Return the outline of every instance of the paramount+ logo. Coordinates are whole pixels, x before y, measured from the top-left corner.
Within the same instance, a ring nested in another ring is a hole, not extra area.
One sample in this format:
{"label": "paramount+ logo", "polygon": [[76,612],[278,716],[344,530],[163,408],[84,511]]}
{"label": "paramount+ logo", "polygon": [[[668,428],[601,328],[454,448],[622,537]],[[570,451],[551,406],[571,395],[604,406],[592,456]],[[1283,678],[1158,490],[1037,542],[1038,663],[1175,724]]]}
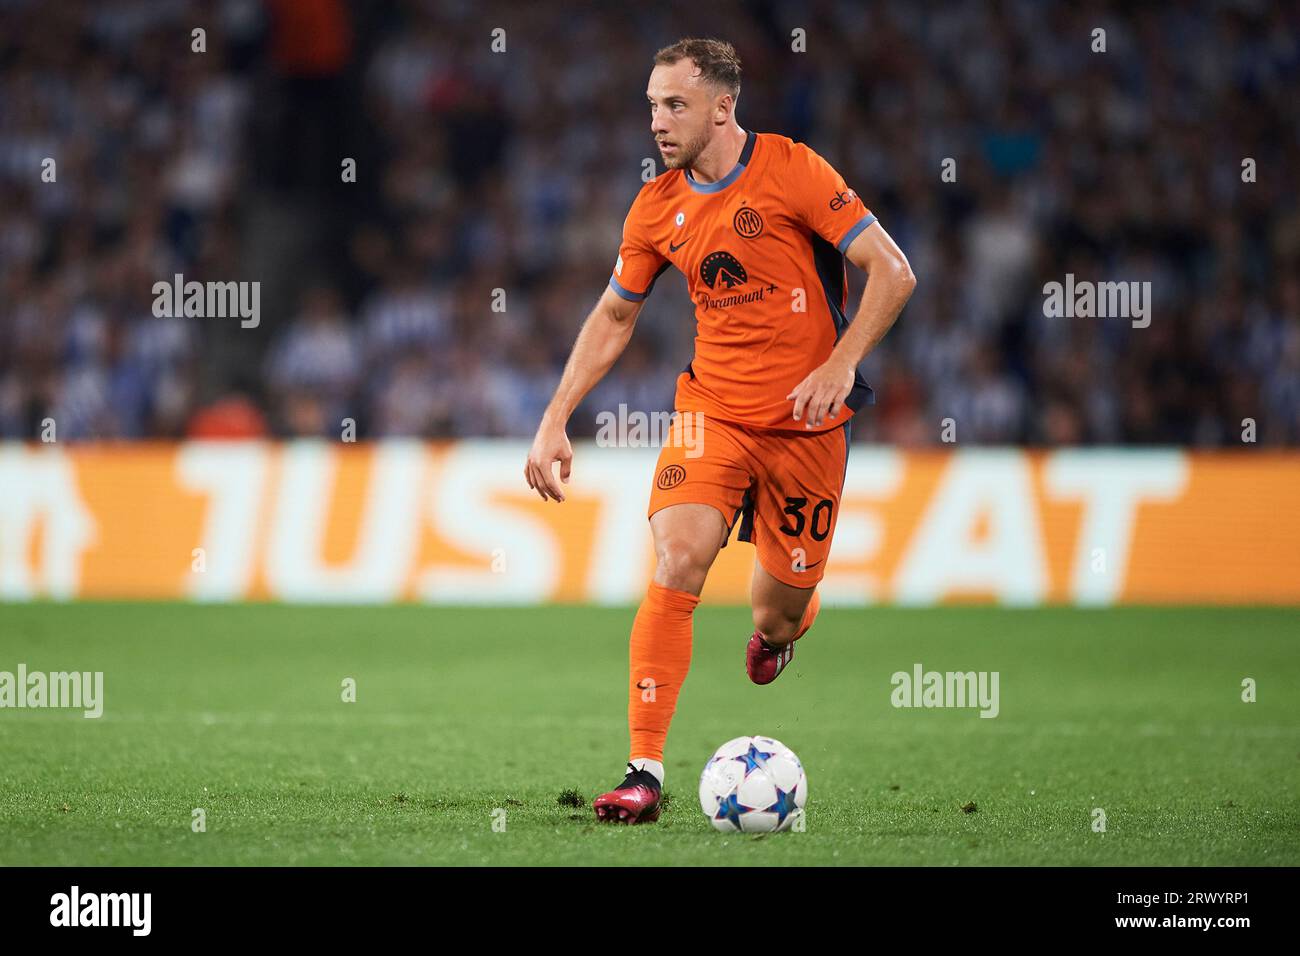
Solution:
{"label": "paramount+ logo", "polygon": [[[709,289],[729,291],[748,284],[749,276],[741,261],[729,252],[720,250],[708,254],[700,263],[700,278]],[[695,300],[700,309],[723,308],[763,300],[767,294],[775,293],[777,286],[770,284],[750,290],[714,298],[702,290],[696,294]]]}
{"label": "paramount+ logo", "polygon": [[701,279],[712,289],[720,286],[729,289],[745,284],[748,280],[748,275],[744,267],[737,258],[725,251],[716,251],[705,257],[700,266]]}

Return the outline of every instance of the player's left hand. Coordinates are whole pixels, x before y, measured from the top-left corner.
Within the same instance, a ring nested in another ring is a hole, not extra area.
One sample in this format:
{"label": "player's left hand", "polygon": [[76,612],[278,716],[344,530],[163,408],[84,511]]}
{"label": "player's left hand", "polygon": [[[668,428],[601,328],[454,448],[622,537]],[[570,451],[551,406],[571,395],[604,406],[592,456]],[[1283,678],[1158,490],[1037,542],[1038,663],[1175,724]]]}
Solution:
{"label": "player's left hand", "polygon": [[854,368],[833,356],[813,371],[786,397],[794,401],[793,418],[797,421],[804,420],[806,429],[820,427],[827,418],[833,418],[838,415],[854,383]]}

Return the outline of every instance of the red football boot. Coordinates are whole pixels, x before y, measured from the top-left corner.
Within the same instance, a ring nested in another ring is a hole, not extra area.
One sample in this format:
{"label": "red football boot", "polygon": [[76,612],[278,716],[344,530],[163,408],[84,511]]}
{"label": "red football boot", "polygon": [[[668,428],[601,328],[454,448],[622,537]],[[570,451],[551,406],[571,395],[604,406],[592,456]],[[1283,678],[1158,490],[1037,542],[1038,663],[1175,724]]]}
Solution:
{"label": "red football boot", "polygon": [[629,772],[620,786],[598,797],[592,802],[598,821],[627,824],[647,823],[657,821],[660,811],[661,787],[657,778],[649,772],[635,769],[629,762]]}
{"label": "red football boot", "polygon": [[771,684],[793,658],[793,644],[809,630],[820,608],[820,596],[815,590],[805,610],[800,629],[789,643],[783,646],[773,646],[768,644],[757,631],[750,637],[746,654],[746,667],[747,673],[752,682],[759,685]]}

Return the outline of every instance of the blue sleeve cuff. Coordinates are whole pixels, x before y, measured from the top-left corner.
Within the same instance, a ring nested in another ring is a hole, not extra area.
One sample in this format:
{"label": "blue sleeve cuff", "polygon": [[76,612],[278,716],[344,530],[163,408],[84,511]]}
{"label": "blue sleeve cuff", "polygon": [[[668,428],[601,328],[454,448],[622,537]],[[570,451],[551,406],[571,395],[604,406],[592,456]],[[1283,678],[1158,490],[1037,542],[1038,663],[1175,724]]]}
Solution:
{"label": "blue sleeve cuff", "polygon": [[621,286],[612,275],[609,283],[610,287],[622,298],[628,301],[635,302],[643,301],[646,297],[646,293],[635,293],[628,290]]}
{"label": "blue sleeve cuff", "polygon": [[848,248],[856,237],[877,220],[876,214],[868,213],[854,225],[850,231],[841,239],[837,246],[838,250],[843,254],[846,253]]}

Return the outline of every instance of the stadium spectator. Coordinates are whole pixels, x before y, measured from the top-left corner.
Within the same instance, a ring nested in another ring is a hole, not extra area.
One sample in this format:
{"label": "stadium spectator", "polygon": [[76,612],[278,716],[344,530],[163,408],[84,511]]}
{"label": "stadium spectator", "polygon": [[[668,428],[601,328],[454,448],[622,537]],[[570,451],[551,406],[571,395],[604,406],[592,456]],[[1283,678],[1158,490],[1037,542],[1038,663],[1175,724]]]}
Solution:
{"label": "stadium spectator", "polygon": [[[1300,15],[1294,7],[1243,2],[1092,11],[1063,5],[958,3],[923,12],[904,0],[862,6],[818,1],[791,9],[737,4],[722,21],[682,4],[626,10],[564,6],[565,31],[552,31],[558,6],[541,2],[504,11],[452,3],[405,3],[374,10],[332,2],[314,7],[310,38],[294,26],[300,5],[232,0],[73,4],[37,25],[38,0],[10,0],[0,17],[0,438],[35,438],[45,418],[57,420],[60,440],[178,437],[255,368],[265,375],[243,394],[277,435],[332,435],[352,416],[360,437],[530,435],[580,322],[608,278],[622,223],[652,148],[641,97],[652,51],[691,23],[709,33],[723,23],[747,63],[741,123],[803,137],[841,169],[907,252],[922,282],[897,327],[866,364],[880,404],[855,419],[854,440],[938,445],[944,418],[956,419],[961,443],[1238,445],[1248,418],[1263,445],[1300,445],[1300,206],[1291,158],[1300,146],[1292,99],[1300,81]],[[668,408],[675,374],[690,360],[693,313],[679,276],[667,274],[641,317],[634,345],[572,423],[573,437],[594,434],[599,410]],[[199,280],[263,279],[262,327],[151,315],[149,288],[179,271]],[[1094,280],[1151,281],[1152,323],[1045,317],[1042,286],[1070,274]],[[790,27],[804,26],[815,55],[790,52]],[[191,50],[190,29],[207,23],[207,52]],[[1091,52],[1091,30],[1106,27],[1108,53]],[[489,48],[498,20],[508,28],[505,53]],[[343,155],[356,158],[356,182],[340,177]],[[45,160],[56,161],[57,179],[42,180]]]}

